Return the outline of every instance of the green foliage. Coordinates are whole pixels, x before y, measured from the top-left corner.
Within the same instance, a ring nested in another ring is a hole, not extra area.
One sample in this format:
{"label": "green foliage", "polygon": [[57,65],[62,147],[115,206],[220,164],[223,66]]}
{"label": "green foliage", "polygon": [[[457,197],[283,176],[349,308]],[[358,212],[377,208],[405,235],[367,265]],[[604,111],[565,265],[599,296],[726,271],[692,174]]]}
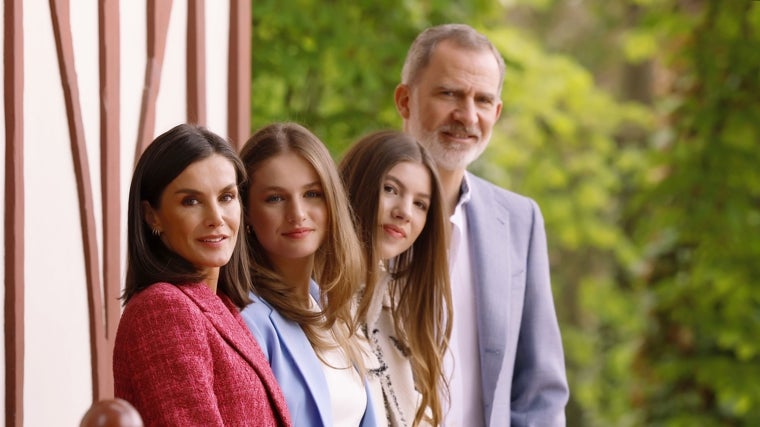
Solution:
{"label": "green foliage", "polygon": [[373,129],[385,127],[397,127],[399,122],[393,106],[392,90],[400,73],[400,59],[415,29],[403,27],[405,9],[399,4],[386,5],[376,2],[334,2],[328,5],[317,1],[301,0],[296,2],[262,1],[253,2],[253,41],[252,124],[254,129],[276,120],[293,120],[308,126],[334,150],[338,152],[354,138]]}
{"label": "green foliage", "polygon": [[754,380],[760,371],[760,300],[756,283],[760,273],[760,220],[760,150],[756,149],[760,134],[760,104],[756,101],[760,88],[760,58],[755,49],[760,41],[760,2],[703,1],[684,11],[673,5],[683,16],[673,20],[667,15],[650,15],[650,26],[667,41],[659,57],[674,70],[670,86],[665,88],[662,133],[656,144],[645,190],[631,207],[635,236],[647,255],[638,278],[653,302],[648,312],[648,325],[636,372],[644,398],[640,403],[649,425],[709,425],[757,425],[760,421],[760,388]]}

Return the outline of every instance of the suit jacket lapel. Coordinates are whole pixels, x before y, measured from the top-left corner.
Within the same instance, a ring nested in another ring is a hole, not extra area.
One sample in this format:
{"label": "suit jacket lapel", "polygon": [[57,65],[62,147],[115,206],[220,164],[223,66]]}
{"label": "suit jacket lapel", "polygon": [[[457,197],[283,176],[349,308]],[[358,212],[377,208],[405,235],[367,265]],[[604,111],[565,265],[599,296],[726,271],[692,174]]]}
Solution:
{"label": "suit jacket lapel", "polygon": [[[280,336],[282,345],[292,357],[295,363],[292,368],[298,370],[303,377],[310,394],[316,402],[317,408],[331,408],[329,393],[325,392],[328,388],[322,368],[313,348],[299,325],[282,317],[278,312],[273,310],[271,315],[274,325]],[[332,426],[332,419],[323,411],[319,411],[323,426]]]}
{"label": "suit jacket lapel", "polygon": [[[266,304],[271,310],[269,317],[280,338],[280,343],[285,351],[290,354],[294,362],[292,368],[299,371],[305,382],[310,394],[314,399],[318,408],[331,408],[331,402],[329,398],[329,393],[325,392],[328,388],[321,364],[304,332],[298,324],[283,317],[278,311],[273,309],[266,300],[260,299],[261,303]],[[331,426],[333,423],[329,412],[319,411],[323,426]],[[318,301],[319,297],[319,286],[312,280],[309,293]]]}
{"label": "suit jacket lapel", "polygon": [[270,369],[261,369],[265,366],[268,366],[268,362],[240,317],[233,314],[232,310],[238,310],[226,296],[217,297],[204,285],[200,286],[178,286],[186,295],[197,304],[220,335],[257,373],[267,391],[280,419],[289,418],[287,406],[284,401],[280,388]]}
{"label": "suit jacket lapel", "polygon": [[[509,213],[506,207],[493,203],[500,200],[491,194],[491,189],[472,175],[468,174],[471,198],[466,208],[470,239],[471,262],[475,289],[476,309],[481,366],[482,389],[484,401],[488,406],[492,404],[497,381],[505,356],[510,306],[509,302],[512,272],[510,248],[510,240]],[[487,421],[490,414],[485,414]]]}

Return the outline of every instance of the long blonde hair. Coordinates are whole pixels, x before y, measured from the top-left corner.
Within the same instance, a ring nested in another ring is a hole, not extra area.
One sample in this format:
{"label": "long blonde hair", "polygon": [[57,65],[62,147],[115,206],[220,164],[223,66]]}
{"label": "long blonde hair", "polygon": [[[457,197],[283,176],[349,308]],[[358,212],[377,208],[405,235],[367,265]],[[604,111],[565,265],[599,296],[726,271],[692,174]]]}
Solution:
{"label": "long blonde hair", "polygon": [[[253,232],[248,239],[254,292],[274,306],[285,318],[298,322],[312,345],[318,349],[325,349],[327,344],[321,340],[317,328],[330,329],[337,323],[346,334],[337,334],[336,339],[356,366],[363,366],[357,350],[350,337],[356,330],[351,311],[351,303],[361,281],[364,265],[360,243],[353,227],[351,212],[344,189],[333,160],[324,144],[309,130],[297,123],[281,122],[265,126],[252,135],[241,150],[240,156],[252,182],[255,171],[267,160],[282,153],[295,152],[311,164],[319,177],[327,210],[327,228],[324,241],[315,253],[313,278],[320,288],[321,311],[315,313],[298,298],[296,286],[287,282],[271,263],[265,250]],[[249,185],[245,185],[241,192],[244,208],[249,208]]]}
{"label": "long blonde hair", "polygon": [[442,397],[448,396],[448,385],[443,370],[443,356],[447,350],[451,331],[452,308],[447,255],[447,229],[441,188],[434,162],[423,146],[409,136],[397,131],[379,131],[367,135],[354,143],[344,155],[339,166],[355,215],[356,228],[363,242],[368,267],[365,277],[366,286],[356,314],[359,322],[366,322],[366,314],[379,277],[379,255],[377,251],[378,207],[383,180],[390,169],[400,162],[411,162],[423,165],[430,174],[432,186],[430,204],[424,228],[411,247],[386,264],[392,279],[390,283],[391,301],[399,301],[392,308],[395,333],[409,349],[415,384],[423,399],[414,419],[415,426],[427,417],[426,408],[430,409],[430,423],[440,425],[443,419]]}

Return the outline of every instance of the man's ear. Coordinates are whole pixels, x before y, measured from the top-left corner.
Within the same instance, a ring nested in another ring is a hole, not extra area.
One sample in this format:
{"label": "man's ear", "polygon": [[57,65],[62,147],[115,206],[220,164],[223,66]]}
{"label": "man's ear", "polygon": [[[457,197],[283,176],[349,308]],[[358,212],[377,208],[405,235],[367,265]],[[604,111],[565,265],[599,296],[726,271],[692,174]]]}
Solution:
{"label": "man's ear", "polygon": [[409,107],[410,89],[408,85],[401,83],[396,88],[394,94],[394,98],[396,107],[401,117],[405,120],[409,118],[410,113]]}

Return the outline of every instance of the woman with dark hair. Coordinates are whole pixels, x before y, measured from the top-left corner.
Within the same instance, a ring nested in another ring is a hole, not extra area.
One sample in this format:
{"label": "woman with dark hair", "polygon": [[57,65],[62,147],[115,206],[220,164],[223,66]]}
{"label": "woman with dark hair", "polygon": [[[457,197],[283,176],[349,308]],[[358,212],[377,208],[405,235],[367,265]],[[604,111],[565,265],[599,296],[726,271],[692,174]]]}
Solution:
{"label": "woman with dark hair", "polygon": [[397,131],[378,131],[367,135],[353,144],[344,155],[339,166],[355,215],[356,228],[362,242],[368,266],[356,314],[372,353],[367,365],[375,395],[382,395],[384,402],[380,402],[377,411],[385,409],[388,426],[439,425],[443,423],[444,399],[448,398],[447,382],[443,369],[443,359],[451,332],[451,303],[446,246],[447,230],[438,175],[432,159],[422,145],[409,136]]}
{"label": "woman with dark hair", "polygon": [[113,357],[115,396],[127,401],[137,409],[146,425],[200,425],[207,426],[240,425],[290,426],[290,418],[281,391],[261,350],[242,321],[239,310],[249,302],[250,280],[247,247],[240,225],[243,217],[238,188],[247,177],[243,166],[230,144],[219,136],[199,126],[181,124],[157,137],[142,154],[134,171],[128,199],[127,268],[124,295],[125,308],[118,327]]}
{"label": "woman with dark hair", "polygon": [[349,205],[333,159],[324,144],[309,130],[295,123],[275,123],[259,129],[245,144],[240,154],[250,178],[243,192],[254,289],[250,298],[254,301],[243,310],[242,316],[263,349],[282,388],[295,425],[320,427],[347,426],[374,426],[376,421],[362,374],[362,357],[359,351],[351,308],[362,274],[363,262],[360,244],[353,227]]}

